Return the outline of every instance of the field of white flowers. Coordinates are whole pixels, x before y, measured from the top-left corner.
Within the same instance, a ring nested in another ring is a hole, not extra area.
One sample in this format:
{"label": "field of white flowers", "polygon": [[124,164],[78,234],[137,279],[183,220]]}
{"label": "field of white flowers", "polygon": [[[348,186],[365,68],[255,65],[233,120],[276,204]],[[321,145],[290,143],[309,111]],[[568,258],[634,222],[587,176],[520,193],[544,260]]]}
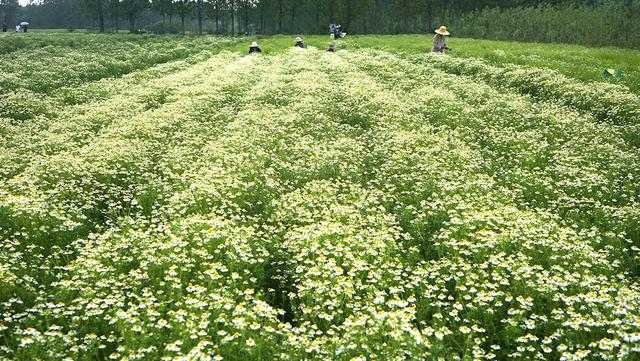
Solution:
{"label": "field of white flowers", "polygon": [[640,354],[640,96],[619,85],[584,83],[549,70],[489,65],[483,61],[434,55],[401,55],[381,50],[325,51],[293,49],[278,54],[249,56],[220,50],[230,41],[219,39],[180,45],[177,40],[137,44],[103,43],[103,53],[56,43],[33,50],[54,55],[27,58],[25,67],[4,67],[0,80],[0,359],[35,360],[509,360],[638,360]]}

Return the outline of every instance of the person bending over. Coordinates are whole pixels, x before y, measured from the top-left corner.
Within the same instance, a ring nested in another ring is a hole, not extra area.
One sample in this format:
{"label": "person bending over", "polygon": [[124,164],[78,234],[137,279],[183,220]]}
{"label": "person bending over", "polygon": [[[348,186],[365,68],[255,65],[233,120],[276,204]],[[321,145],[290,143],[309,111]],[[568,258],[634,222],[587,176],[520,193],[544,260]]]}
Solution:
{"label": "person bending over", "polygon": [[436,35],[434,36],[432,50],[433,53],[444,53],[444,49],[453,50],[447,46],[446,41],[446,36],[450,35],[445,26],[441,26],[439,29],[435,30]]}
{"label": "person bending over", "polygon": [[261,53],[262,51],[260,46],[257,42],[253,42],[250,47],[249,50],[249,54],[256,53]]}

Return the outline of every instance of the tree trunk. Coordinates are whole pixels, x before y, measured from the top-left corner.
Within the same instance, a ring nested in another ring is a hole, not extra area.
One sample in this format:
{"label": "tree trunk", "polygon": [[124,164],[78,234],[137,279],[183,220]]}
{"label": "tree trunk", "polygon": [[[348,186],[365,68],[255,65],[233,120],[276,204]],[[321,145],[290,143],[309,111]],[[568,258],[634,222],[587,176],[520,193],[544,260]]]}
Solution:
{"label": "tree trunk", "polygon": [[408,14],[405,13],[403,19],[404,24],[404,28],[403,32],[406,33],[408,33],[409,23],[409,18]]}
{"label": "tree trunk", "polygon": [[316,2],[315,11],[315,23],[317,31],[320,31],[322,34],[322,27],[320,17],[320,2]]}
{"label": "tree trunk", "polygon": [[135,13],[134,11],[130,11],[129,14],[129,29],[130,33],[135,33],[135,16],[136,18]]}
{"label": "tree trunk", "polygon": [[119,32],[119,4],[118,2],[114,2],[112,1],[113,10],[112,14],[113,16],[112,20],[113,22],[114,32],[117,33]]}
{"label": "tree trunk", "polygon": [[231,0],[231,35],[234,36],[235,34],[235,0]]}
{"label": "tree trunk", "polygon": [[296,33],[295,23],[296,15],[296,9],[298,1],[296,0],[291,1],[293,2],[291,10],[291,31],[292,33]]}
{"label": "tree trunk", "polygon": [[329,3],[329,11],[330,19],[331,23],[336,23],[335,14],[335,5],[333,0],[330,0]]}
{"label": "tree trunk", "polygon": [[245,19],[245,32],[248,36],[249,34],[249,2],[248,0],[244,0]]}
{"label": "tree trunk", "polygon": [[259,30],[261,34],[264,33],[265,23],[265,6],[264,2],[261,2],[260,15],[260,28]]}
{"label": "tree trunk", "polygon": [[350,28],[351,20],[352,22],[353,11],[352,7],[353,5],[351,1],[347,1],[346,4],[347,9],[346,10],[346,29],[348,29]]}
{"label": "tree trunk", "polygon": [[431,2],[429,2],[425,9],[426,10],[425,19],[427,23],[426,26],[426,30],[427,32],[432,31],[430,30],[436,26],[432,23],[434,22],[433,15],[433,11]]}
{"label": "tree trunk", "polygon": [[198,35],[202,35],[203,31],[203,19],[202,4],[202,0],[198,0],[197,5],[197,10],[198,30]]}
{"label": "tree trunk", "polygon": [[219,35],[220,14],[219,4],[216,0],[215,17],[215,22],[216,34]]}
{"label": "tree trunk", "polygon": [[96,3],[98,16],[99,26],[99,32],[104,34],[105,30],[105,22],[103,6],[103,1],[101,0],[97,0]]}
{"label": "tree trunk", "polygon": [[181,21],[182,35],[184,36],[186,34],[185,25],[185,16],[184,12],[179,16],[181,17]]}
{"label": "tree trunk", "polygon": [[279,0],[278,2],[279,6],[278,21],[278,33],[281,34],[282,34],[283,15],[283,0]]}
{"label": "tree trunk", "polygon": [[226,16],[226,13],[223,11],[221,11],[220,19],[220,23],[221,33],[228,34],[228,27],[227,23],[228,23]]}

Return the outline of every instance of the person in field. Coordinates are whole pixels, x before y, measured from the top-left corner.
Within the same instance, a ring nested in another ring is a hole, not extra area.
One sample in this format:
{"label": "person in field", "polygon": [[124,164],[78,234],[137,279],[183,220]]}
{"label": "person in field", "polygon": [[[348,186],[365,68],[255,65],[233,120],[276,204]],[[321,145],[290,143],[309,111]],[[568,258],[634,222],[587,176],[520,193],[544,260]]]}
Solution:
{"label": "person in field", "polygon": [[21,32],[21,28],[19,24],[17,24],[15,28],[15,29],[17,33]]}
{"label": "person in field", "polygon": [[329,45],[328,52],[336,52],[336,45],[332,43]]}
{"label": "person in field", "polygon": [[249,54],[256,53],[261,53],[262,51],[260,46],[257,42],[253,42],[250,47],[249,50]]}
{"label": "person in field", "polygon": [[3,24],[2,27],[2,32],[7,32],[8,27],[7,24]]}
{"label": "person in field", "polygon": [[332,40],[337,39],[339,39],[344,37],[348,34],[342,32],[342,26],[338,24],[339,25],[334,24],[330,24],[329,28],[330,32],[330,37]]}
{"label": "person in field", "polygon": [[329,25],[330,35],[331,39],[335,39],[336,29],[336,24],[331,24]]}
{"label": "person in field", "polygon": [[297,37],[295,40],[295,47],[304,48],[302,49],[306,48],[306,47],[301,37]]}
{"label": "person in field", "polygon": [[440,28],[435,30],[436,35],[434,36],[432,50],[433,53],[444,53],[444,50],[453,50],[447,46],[446,41],[446,36],[450,35],[445,26],[441,26]]}

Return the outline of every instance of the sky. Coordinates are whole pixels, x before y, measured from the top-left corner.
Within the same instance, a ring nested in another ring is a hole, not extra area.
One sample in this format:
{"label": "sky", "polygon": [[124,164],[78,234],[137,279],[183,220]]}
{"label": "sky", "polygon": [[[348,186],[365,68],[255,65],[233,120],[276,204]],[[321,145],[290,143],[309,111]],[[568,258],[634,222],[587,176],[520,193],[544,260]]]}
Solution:
{"label": "sky", "polygon": [[24,6],[28,4],[29,0],[19,0],[20,5]]}

